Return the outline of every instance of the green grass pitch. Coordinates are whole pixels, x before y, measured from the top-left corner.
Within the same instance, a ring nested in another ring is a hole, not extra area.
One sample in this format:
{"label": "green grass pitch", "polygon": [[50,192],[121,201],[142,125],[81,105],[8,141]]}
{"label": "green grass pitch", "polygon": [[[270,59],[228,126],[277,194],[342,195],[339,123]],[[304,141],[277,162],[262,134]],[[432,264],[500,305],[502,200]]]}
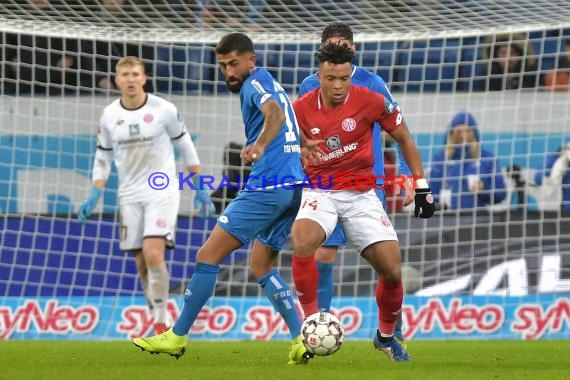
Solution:
{"label": "green grass pitch", "polygon": [[222,379],[240,380],[307,379],[344,379],[425,380],[488,379],[570,379],[570,341],[410,341],[409,350],[413,361],[409,363],[394,363],[387,360],[383,354],[373,349],[372,342],[356,341],[346,341],[340,351],[329,357],[317,357],[305,366],[290,366],[286,365],[289,343],[285,341],[255,342],[190,342],[185,355],[178,360],[163,354],[155,356],[142,351],[129,342],[29,341],[2,341],[0,345],[0,379],[119,379],[123,380],[140,379],[170,380],[189,379],[193,380]]}

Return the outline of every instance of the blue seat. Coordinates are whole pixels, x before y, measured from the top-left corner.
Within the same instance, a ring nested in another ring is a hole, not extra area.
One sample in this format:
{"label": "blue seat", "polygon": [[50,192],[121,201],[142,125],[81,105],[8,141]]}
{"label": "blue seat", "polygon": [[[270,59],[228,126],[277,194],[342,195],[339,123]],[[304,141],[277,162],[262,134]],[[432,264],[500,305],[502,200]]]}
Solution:
{"label": "blue seat", "polygon": [[296,94],[303,79],[317,71],[318,71],[318,64],[314,54],[318,46],[316,43],[311,44],[285,44],[281,45],[281,50],[280,61],[277,66],[278,73],[277,78],[287,92]]}
{"label": "blue seat", "polygon": [[394,52],[396,44],[395,42],[371,42],[357,43],[356,46],[357,56],[355,61],[357,65],[376,73],[383,78],[385,82],[392,82],[392,71],[395,61],[395,56]]}
{"label": "blue seat", "polygon": [[193,93],[212,92],[214,84],[214,72],[216,67],[213,46],[201,44],[174,44],[170,45],[162,45],[157,48],[157,89],[162,92],[183,93]]}
{"label": "blue seat", "polygon": [[454,91],[456,79],[458,76],[460,57],[459,50],[459,39],[435,39],[433,40],[425,40],[413,41],[410,43],[402,43],[399,45],[396,62],[397,80],[401,82],[404,90],[410,92],[424,91],[429,92],[445,92]]}

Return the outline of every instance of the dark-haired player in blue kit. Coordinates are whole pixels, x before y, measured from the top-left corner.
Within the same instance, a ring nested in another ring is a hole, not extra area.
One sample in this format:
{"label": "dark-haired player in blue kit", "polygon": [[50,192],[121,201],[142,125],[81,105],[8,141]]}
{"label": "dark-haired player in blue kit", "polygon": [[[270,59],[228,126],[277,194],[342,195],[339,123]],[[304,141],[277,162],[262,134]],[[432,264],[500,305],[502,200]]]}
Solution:
{"label": "dark-haired player in blue kit", "polygon": [[[310,357],[301,340],[301,319],[297,312],[290,288],[273,266],[274,258],[286,243],[300,203],[301,191],[290,185],[302,183],[304,178],[300,157],[301,138],[292,106],[286,93],[280,84],[274,80],[266,69],[256,67],[256,57],[252,41],[245,34],[234,33],[224,36],[218,43],[215,50],[218,62],[230,92],[239,93],[247,143],[241,154],[244,159],[252,163],[251,172],[245,187],[219,217],[210,237],[199,250],[196,257],[197,266],[184,297],[184,306],[177,321],[171,329],[155,337],[134,339],[132,343],[144,350],[153,353],[165,353],[178,358],[185,352],[188,333],[198,314],[213,292],[222,259],[244,245],[253,241],[250,263],[251,269],[272,305],[280,313],[288,327],[293,340],[289,357],[289,364],[305,364]],[[304,141],[309,150],[319,142]]]}
{"label": "dark-haired player in blue kit", "polygon": [[[339,246],[346,245],[346,239],[341,225],[338,223],[331,237],[315,252],[315,259],[319,273],[318,284],[318,310],[330,311],[331,301],[333,294],[333,269],[336,258],[336,253]],[[396,106],[398,105],[389,90],[384,80],[379,76],[363,68],[353,65],[351,80],[353,85],[363,86],[381,94]],[[373,132],[374,144],[373,148],[375,157],[374,172],[378,177],[376,194],[388,214],[386,198],[383,188],[385,171],[382,149],[381,126],[376,123]],[[352,31],[349,25],[341,22],[336,22],[326,25],[321,34],[321,43],[346,43],[355,51]],[[304,78],[299,91],[299,97],[321,86],[316,73]],[[414,200],[414,192],[411,182],[405,181],[406,198],[403,203],[404,207],[408,205]],[[409,175],[410,171],[400,151],[397,149],[400,165],[400,174]],[[403,342],[402,322],[400,315],[394,336]]]}

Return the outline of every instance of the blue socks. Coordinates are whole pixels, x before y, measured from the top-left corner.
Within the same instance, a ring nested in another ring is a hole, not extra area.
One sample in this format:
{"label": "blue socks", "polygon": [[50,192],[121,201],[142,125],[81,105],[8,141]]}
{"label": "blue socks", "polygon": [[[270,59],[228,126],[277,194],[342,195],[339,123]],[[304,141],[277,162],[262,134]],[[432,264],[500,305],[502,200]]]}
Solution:
{"label": "blue socks", "polygon": [[318,309],[324,311],[330,312],[331,301],[333,294],[333,273],[334,263],[319,262],[317,261],[317,265],[319,276],[317,293],[318,303]]}
{"label": "blue socks", "polygon": [[202,263],[198,263],[196,267],[196,271],[192,277],[184,296],[184,304],[179,317],[173,327],[173,331],[176,335],[183,336],[188,335],[189,331],[197,316],[206,302],[213,294],[218,274],[220,271],[220,266]]}
{"label": "blue socks", "polygon": [[301,321],[296,309],[289,287],[281,277],[277,271],[278,270],[273,269],[262,277],[258,282],[264,290],[265,294],[270,301],[274,308],[283,318],[289,329],[292,339],[298,336],[301,330]]}

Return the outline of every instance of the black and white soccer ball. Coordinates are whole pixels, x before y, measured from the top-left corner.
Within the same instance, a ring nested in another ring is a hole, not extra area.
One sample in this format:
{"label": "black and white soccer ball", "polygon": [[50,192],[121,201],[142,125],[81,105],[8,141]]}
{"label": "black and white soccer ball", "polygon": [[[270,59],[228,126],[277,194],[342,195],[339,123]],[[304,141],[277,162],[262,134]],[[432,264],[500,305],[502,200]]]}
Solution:
{"label": "black and white soccer ball", "polygon": [[330,355],[338,351],[344,340],[344,329],[339,319],[330,313],[321,311],[307,317],[303,323],[301,329],[302,336],[304,345],[309,352],[319,356],[325,356]]}

